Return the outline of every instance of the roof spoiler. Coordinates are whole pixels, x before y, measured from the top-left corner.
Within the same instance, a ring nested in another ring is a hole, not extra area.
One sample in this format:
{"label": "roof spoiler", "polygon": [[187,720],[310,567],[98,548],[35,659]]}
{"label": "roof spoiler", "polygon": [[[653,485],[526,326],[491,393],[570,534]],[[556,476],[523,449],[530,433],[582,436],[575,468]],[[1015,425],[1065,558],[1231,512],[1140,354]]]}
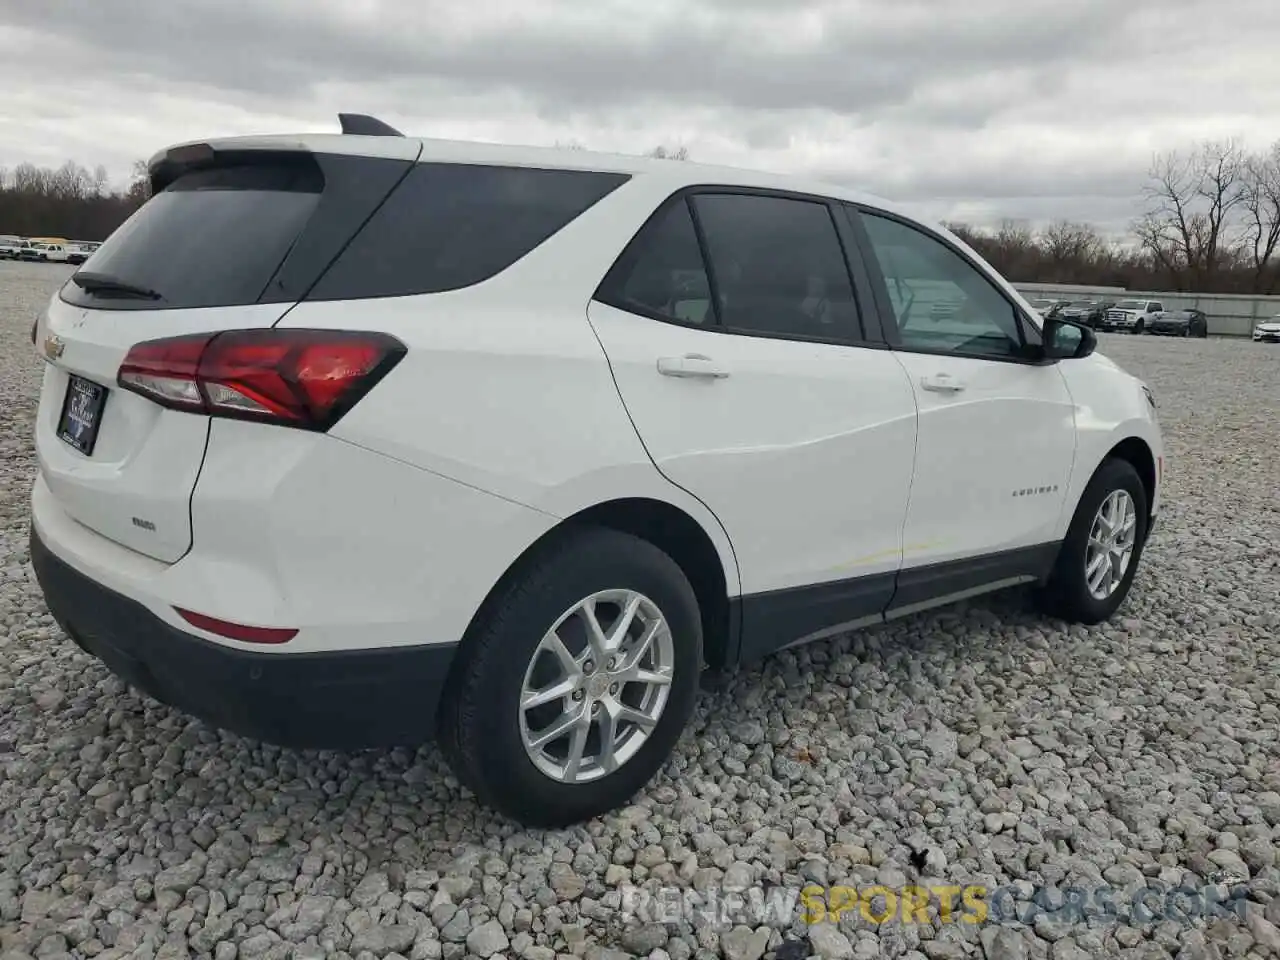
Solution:
{"label": "roof spoiler", "polygon": [[404,137],[402,133],[384,122],[369,115],[348,113],[339,113],[341,132],[346,135],[384,136]]}

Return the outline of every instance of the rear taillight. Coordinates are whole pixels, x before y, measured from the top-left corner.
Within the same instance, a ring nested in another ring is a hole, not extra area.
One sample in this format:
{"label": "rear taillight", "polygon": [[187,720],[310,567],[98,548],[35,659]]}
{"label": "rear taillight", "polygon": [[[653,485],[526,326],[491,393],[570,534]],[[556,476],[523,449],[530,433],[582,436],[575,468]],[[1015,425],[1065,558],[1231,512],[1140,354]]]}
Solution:
{"label": "rear taillight", "polygon": [[118,385],[167,407],[218,416],[261,421],[314,430],[327,430],[397,364],[406,351],[404,345],[393,336],[377,333],[269,328],[190,335],[143,342],[131,348],[117,375]]}

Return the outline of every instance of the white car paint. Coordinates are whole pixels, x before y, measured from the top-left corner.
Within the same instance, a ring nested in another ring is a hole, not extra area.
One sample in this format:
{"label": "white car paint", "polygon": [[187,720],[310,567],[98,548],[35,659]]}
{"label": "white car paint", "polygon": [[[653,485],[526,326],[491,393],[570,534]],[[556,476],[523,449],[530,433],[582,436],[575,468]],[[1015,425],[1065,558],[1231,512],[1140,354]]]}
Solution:
{"label": "white car paint", "polygon": [[[450,293],[365,300],[113,313],[72,306],[54,295],[37,331],[37,344],[59,337],[65,348],[45,369],[36,439],[40,470],[33,495],[34,527],[60,558],[187,632],[237,650],[250,645],[187,625],[172,610],[180,605],[234,622],[299,629],[289,643],[261,650],[273,654],[457,641],[496,580],[527,547],[562,519],[610,500],[641,497],[666,502],[693,519],[716,547],[730,598],[917,566],[1061,538],[1086,481],[1116,442],[1137,437],[1162,458],[1161,438],[1138,381],[1098,355],[1035,366],[728,336],[651,322],[590,301],[601,277],[659,200],[690,183],[789,189],[860,202],[906,217],[894,204],[841,188],[731,169],[566,151],[405,139],[309,135],[229,140],[242,149],[314,150],[409,159],[624,171],[634,178],[493,279]],[[112,389],[95,454],[85,458],[53,435],[70,372],[110,386],[129,347],[151,337],[275,324],[282,328],[357,328],[393,334],[409,348],[404,361],[324,436],[167,410],[133,393]],[[658,359],[704,353],[732,374],[711,382],[660,376]],[[952,234],[933,227],[959,248],[1034,322],[1035,313],[1017,291]],[[921,379],[941,372],[966,382],[963,396],[918,390]],[[1051,493],[1013,499],[1013,490],[1042,487]]]}
{"label": "white car paint", "polygon": [[[894,351],[910,375],[919,414],[915,464],[904,544],[904,565],[948,561],[978,554],[1034,545],[1060,538],[1058,515],[1068,489],[1075,453],[1074,405],[1060,369],[1062,365],[1036,366]],[[945,378],[948,390],[932,390],[924,385]]]}

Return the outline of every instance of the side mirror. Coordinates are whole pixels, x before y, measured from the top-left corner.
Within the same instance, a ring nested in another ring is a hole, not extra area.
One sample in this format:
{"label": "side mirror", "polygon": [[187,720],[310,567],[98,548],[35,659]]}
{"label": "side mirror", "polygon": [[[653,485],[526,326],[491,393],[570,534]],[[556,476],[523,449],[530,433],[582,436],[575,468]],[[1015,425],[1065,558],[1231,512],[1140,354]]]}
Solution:
{"label": "side mirror", "polygon": [[1052,317],[1043,322],[1042,335],[1044,346],[1044,358],[1049,359],[1070,359],[1086,357],[1096,350],[1097,340],[1094,331],[1085,324],[1057,317]]}

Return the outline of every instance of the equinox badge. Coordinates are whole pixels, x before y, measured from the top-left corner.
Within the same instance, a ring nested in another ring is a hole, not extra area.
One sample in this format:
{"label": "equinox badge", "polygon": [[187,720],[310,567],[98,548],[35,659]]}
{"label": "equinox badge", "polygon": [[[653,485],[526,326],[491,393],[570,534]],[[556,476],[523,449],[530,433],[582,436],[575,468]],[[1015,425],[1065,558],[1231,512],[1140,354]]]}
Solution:
{"label": "equinox badge", "polygon": [[61,357],[65,349],[65,341],[61,338],[55,335],[49,335],[44,342],[44,353],[50,359],[55,360]]}

